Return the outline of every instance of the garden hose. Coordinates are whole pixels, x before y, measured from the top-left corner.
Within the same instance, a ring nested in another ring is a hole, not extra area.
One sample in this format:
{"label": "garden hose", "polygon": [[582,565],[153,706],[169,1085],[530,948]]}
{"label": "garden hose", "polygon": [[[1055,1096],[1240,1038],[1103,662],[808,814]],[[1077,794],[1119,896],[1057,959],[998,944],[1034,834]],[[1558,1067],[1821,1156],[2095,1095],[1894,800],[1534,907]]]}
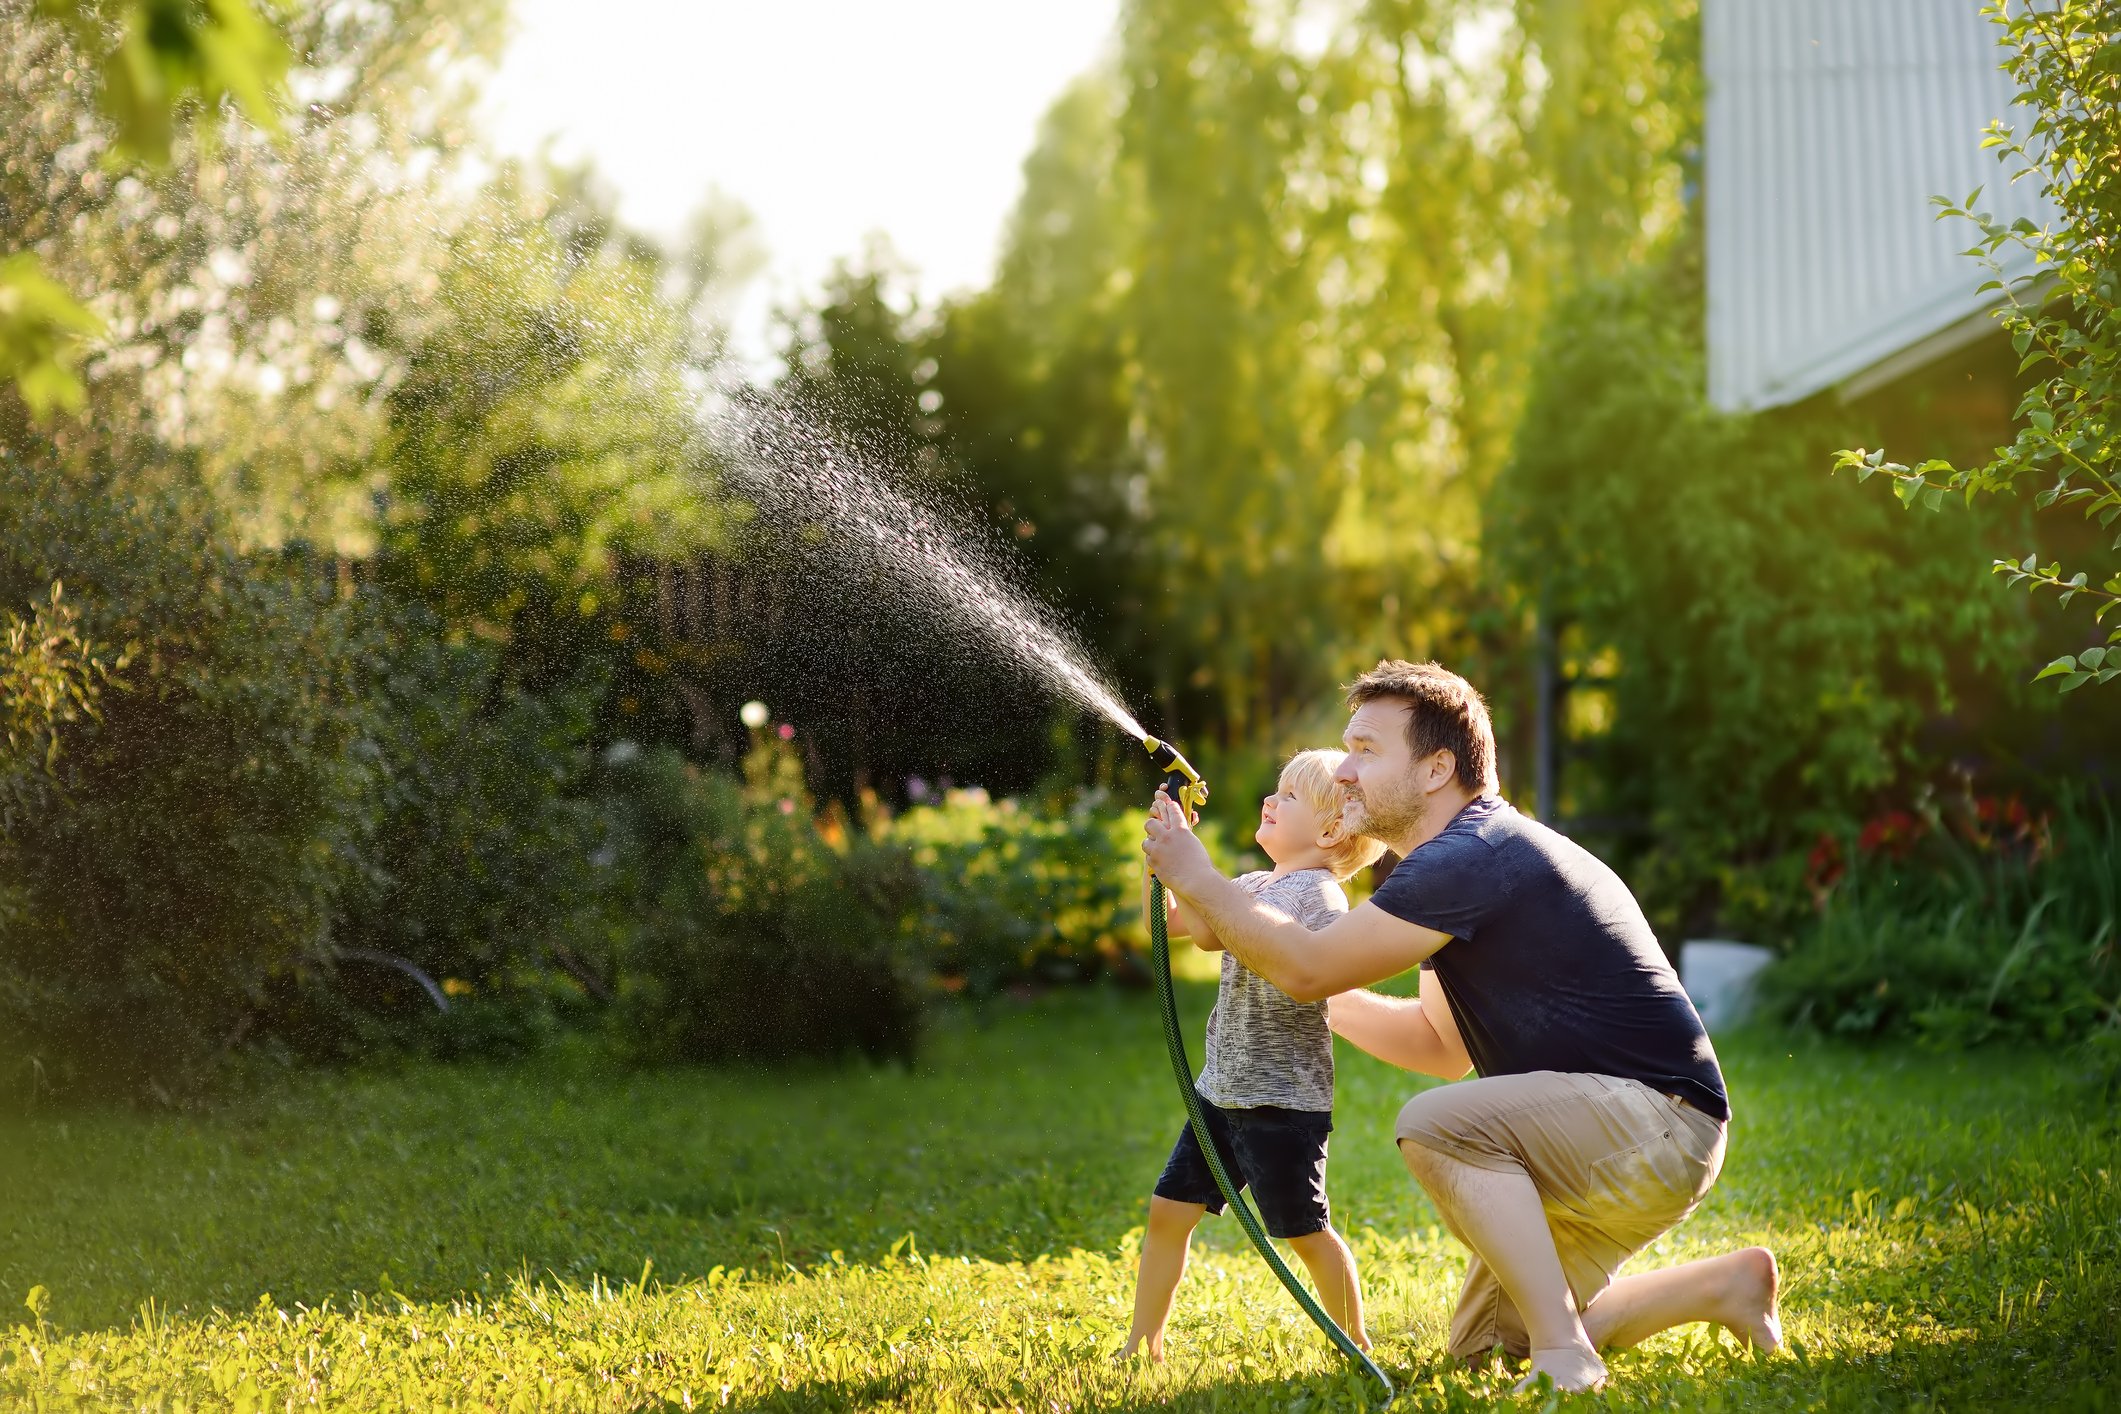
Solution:
{"label": "garden hose", "polygon": [[[1262,1258],[1307,1315],[1348,1360],[1357,1365],[1379,1384],[1387,1405],[1397,1394],[1390,1379],[1308,1292],[1276,1250],[1258,1218],[1225,1169],[1205,1116],[1180,1027],[1170,962],[1164,886],[1151,873],[1149,921],[1152,946],[1152,971],[1159,997],[1165,1041],[1192,1132],[1229,1209]],[[1144,740],[1164,778],[1163,789],[1191,820],[1207,794],[1199,774],[1174,748],[1152,737]]]}

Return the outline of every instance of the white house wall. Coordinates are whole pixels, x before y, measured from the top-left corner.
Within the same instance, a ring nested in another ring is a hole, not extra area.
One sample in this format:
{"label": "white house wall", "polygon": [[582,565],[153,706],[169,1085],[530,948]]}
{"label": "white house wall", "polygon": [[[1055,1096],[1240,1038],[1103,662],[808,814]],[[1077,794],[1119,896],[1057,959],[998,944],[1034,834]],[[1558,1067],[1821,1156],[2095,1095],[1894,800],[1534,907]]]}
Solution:
{"label": "white house wall", "polygon": [[1975,293],[1988,274],[1962,254],[1978,234],[1966,221],[1937,220],[1932,195],[1963,196],[1982,186],[1980,207],[2007,221],[2023,215],[2045,224],[2054,213],[2030,179],[2010,185],[2007,168],[1978,144],[1985,125],[2010,110],[2014,84],[1998,67],[2003,54],[1976,0],[1705,0],[1707,309],[1710,397],[1720,407],[1736,410],[1785,404],[1852,379],[1962,324],[1997,298]]}

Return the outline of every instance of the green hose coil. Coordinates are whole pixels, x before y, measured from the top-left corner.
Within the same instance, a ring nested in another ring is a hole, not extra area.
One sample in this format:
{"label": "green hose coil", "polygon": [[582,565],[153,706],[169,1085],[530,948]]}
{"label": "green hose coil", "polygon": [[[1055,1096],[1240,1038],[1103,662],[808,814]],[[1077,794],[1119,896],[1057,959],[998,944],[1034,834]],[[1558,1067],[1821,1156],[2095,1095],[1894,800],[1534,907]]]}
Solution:
{"label": "green hose coil", "polygon": [[1396,1397],[1395,1386],[1381,1369],[1318,1304],[1277,1252],[1258,1218],[1233,1183],[1222,1162],[1203,1111],[1180,1027],[1171,972],[1164,887],[1152,874],[1150,885],[1150,930],[1152,945],[1152,970],[1159,995],[1165,1040],[1190,1126],[1222,1195],[1256,1250],[1311,1320],[1349,1360],[1378,1382],[1386,1405]]}

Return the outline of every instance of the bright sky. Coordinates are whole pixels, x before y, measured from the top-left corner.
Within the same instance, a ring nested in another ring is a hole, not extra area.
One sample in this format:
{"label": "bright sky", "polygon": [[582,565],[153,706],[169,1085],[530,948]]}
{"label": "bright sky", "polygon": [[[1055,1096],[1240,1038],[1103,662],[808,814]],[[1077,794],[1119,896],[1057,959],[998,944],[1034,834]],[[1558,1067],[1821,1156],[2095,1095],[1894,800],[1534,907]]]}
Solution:
{"label": "bright sky", "polygon": [[489,92],[488,128],[505,153],[529,154],[550,135],[562,160],[587,156],[619,195],[622,220],[653,233],[672,236],[713,186],[749,207],[770,263],[735,314],[739,348],[753,360],[767,352],[769,310],[816,286],[835,260],[858,253],[870,232],[885,233],[926,299],[986,282],[1040,117],[1063,88],[1104,53],[1116,21],[1118,0],[1026,4],[1005,0],[599,0],[515,0],[515,36]]}

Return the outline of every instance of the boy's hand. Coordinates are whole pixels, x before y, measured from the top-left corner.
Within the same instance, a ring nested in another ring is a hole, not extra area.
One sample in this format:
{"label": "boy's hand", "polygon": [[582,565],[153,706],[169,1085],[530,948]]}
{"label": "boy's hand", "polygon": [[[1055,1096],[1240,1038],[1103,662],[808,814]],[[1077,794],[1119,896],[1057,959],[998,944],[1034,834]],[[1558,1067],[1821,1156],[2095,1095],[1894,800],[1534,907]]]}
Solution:
{"label": "boy's hand", "polygon": [[1206,851],[1179,806],[1160,788],[1146,823],[1143,850],[1149,869],[1176,893],[1187,893],[1188,881],[1198,881],[1208,876],[1219,877]]}

